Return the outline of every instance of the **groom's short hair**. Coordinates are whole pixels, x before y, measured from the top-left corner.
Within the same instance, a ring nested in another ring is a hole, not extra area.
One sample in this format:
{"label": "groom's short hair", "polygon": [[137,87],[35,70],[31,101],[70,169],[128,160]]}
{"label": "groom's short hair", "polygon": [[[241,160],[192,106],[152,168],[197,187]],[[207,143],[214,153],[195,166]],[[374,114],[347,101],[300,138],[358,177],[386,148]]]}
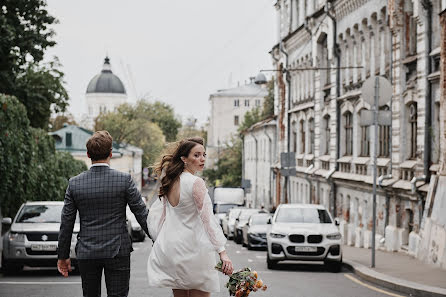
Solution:
{"label": "groom's short hair", "polygon": [[89,156],[92,161],[105,160],[108,158],[112,149],[113,138],[108,131],[102,130],[104,131],[98,131],[93,134],[88,140],[86,145]]}

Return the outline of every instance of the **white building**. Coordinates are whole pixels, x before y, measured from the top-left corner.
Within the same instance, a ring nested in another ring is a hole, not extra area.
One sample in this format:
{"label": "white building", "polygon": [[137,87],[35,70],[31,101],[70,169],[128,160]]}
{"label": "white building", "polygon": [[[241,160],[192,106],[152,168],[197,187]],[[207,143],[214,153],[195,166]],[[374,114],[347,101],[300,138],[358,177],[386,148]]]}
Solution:
{"label": "white building", "polygon": [[273,166],[277,159],[276,145],[277,141],[276,130],[276,120],[272,117],[255,124],[244,132],[243,155],[243,168],[242,179],[250,181],[250,187],[246,191],[246,203],[248,207],[259,208],[263,206],[268,210],[272,209],[275,204],[272,194],[275,188],[273,172]]}
{"label": "white building", "polygon": [[377,192],[377,243],[384,237],[385,243],[380,248],[408,253],[440,267],[446,268],[446,221],[439,213],[446,211],[446,155],[440,153],[446,151],[446,94],[445,90],[446,48],[446,18],[444,12],[446,1],[344,0],[324,1],[278,0],[275,5],[279,23],[278,42],[271,51],[274,65],[278,71],[275,91],[277,118],[278,158],[282,152],[295,152],[297,174],[289,177],[281,176],[280,163],[275,164],[274,177],[279,183],[274,192],[276,203],[309,203],[324,204],[334,215],[342,220],[341,229],[346,244],[367,248],[371,246],[372,214],[372,156],[374,145],[373,128],[359,126],[360,111],[372,109],[362,96],[361,88],[364,81],[374,75],[385,76],[393,86],[392,101],[382,108],[392,110],[392,125],[378,127],[378,174],[383,182]]}
{"label": "white building", "polygon": [[100,113],[104,113],[108,111],[114,111],[116,107],[126,102],[127,102],[127,94],[124,85],[118,76],[114,75],[111,69],[110,59],[106,56],[104,62],[102,71],[91,79],[89,83],[86,91],[87,113],[84,117],[86,126],[90,129],[94,129],[94,120]]}
{"label": "white building", "polygon": [[254,78],[251,78],[251,83],[234,88],[219,90],[215,93],[210,95],[209,99],[211,108],[208,132],[207,155],[208,153],[207,164],[208,168],[213,167],[218,158],[219,151],[224,148],[225,143],[229,142],[232,135],[235,135],[240,124],[243,122],[245,113],[255,108],[262,108],[264,99],[268,92],[265,87],[254,84]]}

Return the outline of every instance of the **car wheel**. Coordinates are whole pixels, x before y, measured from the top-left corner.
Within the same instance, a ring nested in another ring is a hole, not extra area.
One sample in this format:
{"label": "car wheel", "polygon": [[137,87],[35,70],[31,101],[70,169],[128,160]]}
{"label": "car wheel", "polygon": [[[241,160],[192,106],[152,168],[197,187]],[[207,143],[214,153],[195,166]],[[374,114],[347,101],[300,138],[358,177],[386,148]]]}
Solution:
{"label": "car wheel", "polygon": [[270,259],[269,254],[267,251],[267,268],[273,270],[271,269],[275,269],[277,266],[278,261],[272,260]]}
{"label": "car wheel", "polygon": [[334,273],[337,273],[341,271],[342,267],[342,259],[339,261],[325,261],[324,263],[328,270]]}
{"label": "car wheel", "polygon": [[249,239],[248,241],[247,248],[248,250],[252,250],[252,248],[249,242]]}

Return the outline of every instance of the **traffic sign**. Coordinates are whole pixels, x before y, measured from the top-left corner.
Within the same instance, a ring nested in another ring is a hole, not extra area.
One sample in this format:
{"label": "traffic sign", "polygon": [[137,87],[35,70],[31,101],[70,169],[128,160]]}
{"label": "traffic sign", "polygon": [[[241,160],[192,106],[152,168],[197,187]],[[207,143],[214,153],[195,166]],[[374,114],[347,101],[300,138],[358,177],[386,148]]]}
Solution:
{"label": "traffic sign", "polygon": [[385,78],[381,76],[372,76],[365,81],[362,86],[362,96],[364,101],[368,103],[372,106],[374,105],[375,93],[375,87],[377,87],[379,91],[378,92],[378,106],[382,106],[387,104],[390,100],[392,96],[393,91],[392,86],[389,81]]}

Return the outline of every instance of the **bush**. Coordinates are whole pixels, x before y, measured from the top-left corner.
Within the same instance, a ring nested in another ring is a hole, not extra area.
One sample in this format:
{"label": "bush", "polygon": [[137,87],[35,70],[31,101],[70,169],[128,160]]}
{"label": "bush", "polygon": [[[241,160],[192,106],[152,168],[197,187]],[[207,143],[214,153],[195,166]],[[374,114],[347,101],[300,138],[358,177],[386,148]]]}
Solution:
{"label": "bush", "polygon": [[23,202],[37,200],[63,200],[69,178],[87,169],[86,165],[82,162],[74,159],[69,153],[56,152],[53,138],[43,130],[30,127],[25,108],[15,97],[0,94],[0,176],[0,206],[3,216],[13,216]]}

